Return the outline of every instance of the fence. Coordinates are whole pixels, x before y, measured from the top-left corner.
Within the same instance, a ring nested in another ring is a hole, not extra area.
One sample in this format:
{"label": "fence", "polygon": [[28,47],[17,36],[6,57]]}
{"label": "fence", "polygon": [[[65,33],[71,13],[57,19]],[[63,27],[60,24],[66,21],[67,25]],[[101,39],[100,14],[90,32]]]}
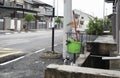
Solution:
{"label": "fence", "polygon": [[[88,35],[85,33],[78,33],[78,41],[84,42],[85,43],[89,41],[93,41],[99,36],[95,35]],[[67,39],[69,37],[75,39],[75,33],[74,33],[68,32],[70,33],[66,33],[67,35]]]}
{"label": "fence", "polygon": [[47,27],[47,23],[45,22],[39,22],[38,24],[38,28],[41,29],[46,29]]}

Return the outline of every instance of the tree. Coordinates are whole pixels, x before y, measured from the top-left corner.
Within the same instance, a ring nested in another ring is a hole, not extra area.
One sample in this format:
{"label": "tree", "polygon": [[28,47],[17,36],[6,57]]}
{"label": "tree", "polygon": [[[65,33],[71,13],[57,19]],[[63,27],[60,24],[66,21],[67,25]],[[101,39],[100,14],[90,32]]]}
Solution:
{"label": "tree", "polygon": [[[105,19],[103,22],[103,19],[98,19],[97,17],[95,18],[94,19],[89,21],[88,26],[87,32],[88,34],[97,35],[102,35],[104,30],[104,21],[107,21],[107,25],[105,25],[109,28],[111,27],[110,20],[109,19]],[[108,30],[112,31],[110,29]]]}
{"label": "tree", "polygon": [[57,17],[55,20],[55,21],[59,26],[61,22],[62,24],[62,22],[61,18]]}
{"label": "tree", "polygon": [[59,24],[59,23],[63,23],[62,22],[61,18],[57,17],[55,20],[55,22]]}
{"label": "tree", "polygon": [[25,20],[26,22],[27,20],[27,29],[28,27],[30,22],[36,18],[31,14],[27,14],[27,16],[26,14],[24,18]]}

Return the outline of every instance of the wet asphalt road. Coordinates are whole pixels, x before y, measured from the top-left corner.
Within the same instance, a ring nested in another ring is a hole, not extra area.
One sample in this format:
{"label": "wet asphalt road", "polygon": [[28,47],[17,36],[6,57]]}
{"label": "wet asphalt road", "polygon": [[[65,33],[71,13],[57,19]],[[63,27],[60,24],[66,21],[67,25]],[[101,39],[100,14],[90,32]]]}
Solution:
{"label": "wet asphalt road", "polygon": [[[44,78],[44,72],[46,68],[46,66],[53,63],[56,64],[63,64],[63,60],[62,58],[56,59],[41,58],[40,56],[42,52],[45,52],[51,49],[49,48],[41,52],[32,54],[32,55],[25,56],[25,57],[19,60],[6,65],[0,66],[0,78]],[[55,51],[62,52],[62,45],[62,44],[55,47]]]}
{"label": "wet asphalt road", "polygon": [[[52,63],[61,64],[63,64],[63,62],[62,58],[58,59],[52,59],[42,58],[40,57],[41,53],[52,49],[50,48],[51,46],[51,31],[49,30],[47,31],[43,31],[26,33],[5,35],[1,35],[0,38],[0,47],[11,48],[18,50],[20,50],[26,53],[28,53],[20,59],[4,65],[0,65],[0,78],[44,78],[44,73],[46,66]],[[62,52],[62,30],[59,30],[55,31],[55,45],[58,44],[55,48],[55,51]],[[44,48],[45,48],[47,49],[39,52],[35,52]]]}
{"label": "wet asphalt road", "polygon": [[[18,50],[22,50],[20,51],[31,53],[29,52],[34,52],[41,49],[50,47],[51,46],[52,36],[52,31],[50,30],[41,30],[43,31],[35,32],[22,33],[18,34],[20,33],[5,35],[0,35],[0,47],[11,48]],[[60,30],[55,30],[55,44],[59,44],[61,43],[63,39],[62,38],[63,33],[62,32],[64,31]]]}

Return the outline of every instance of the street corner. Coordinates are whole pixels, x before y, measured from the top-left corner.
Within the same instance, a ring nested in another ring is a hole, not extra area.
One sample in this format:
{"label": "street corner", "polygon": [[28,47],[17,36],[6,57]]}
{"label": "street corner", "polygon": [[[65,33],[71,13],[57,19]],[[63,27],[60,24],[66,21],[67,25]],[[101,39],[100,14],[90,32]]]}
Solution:
{"label": "street corner", "polygon": [[17,50],[10,48],[0,48],[0,63],[2,63],[12,60],[21,56],[25,55],[25,53],[19,50]]}

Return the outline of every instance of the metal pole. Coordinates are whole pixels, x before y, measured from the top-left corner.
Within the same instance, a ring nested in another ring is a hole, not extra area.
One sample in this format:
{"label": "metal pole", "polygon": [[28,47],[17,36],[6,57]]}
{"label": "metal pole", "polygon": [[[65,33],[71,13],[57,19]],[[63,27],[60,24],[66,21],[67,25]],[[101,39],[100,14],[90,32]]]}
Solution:
{"label": "metal pole", "polygon": [[52,29],[52,50],[54,53],[54,26]]}
{"label": "metal pole", "polygon": [[[58,0],[57,1],[57,20],[58,18]],[[59,29],[59,26],[57,22],[57,29]]]}
{"label": "metal pole", "polygon": [[53,23],[52,26],[53,24],[52,29],[52,50],[54,54],[54,33],[55,35],[54,30],[54,24],[55,26],[54,22],[55,12],[55,0],[53,0],[53,21],[52,19]]}
{"label": "metal pole", "polygon": [[103,2],[103,27],[105,27],[105,0]]}
{"label": "metal pole", "polygon": [[58,0],[57,1],[57,18],[58,16]]}
{"label": "metal pole", "polygon": [[103,18],[104,20],[105,12],[105,1],[103,1]]}
{"label": "metal pole", "polygon": [[73,62],[75,65],[76,59],[76,54],[74,52],[73,57]]}
{"label": "metal pole", "polygon": [[36,13],[35,24],[35,29],[37,29],[37,20],[38,16],[36,11]]}

